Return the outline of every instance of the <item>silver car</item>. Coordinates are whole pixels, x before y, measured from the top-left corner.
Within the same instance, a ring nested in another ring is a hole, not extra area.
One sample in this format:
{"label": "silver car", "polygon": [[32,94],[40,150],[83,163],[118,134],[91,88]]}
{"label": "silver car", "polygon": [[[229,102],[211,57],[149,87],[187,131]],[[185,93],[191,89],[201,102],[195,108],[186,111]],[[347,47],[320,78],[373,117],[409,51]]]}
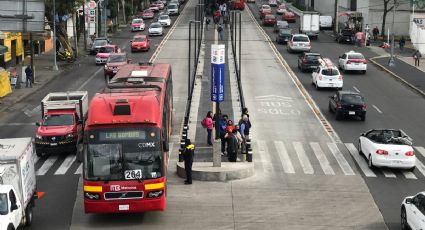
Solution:
{"label": "silver car", "polygon": [[304,34],[293,34],[287,44],[287,50],[289,53],[294,52],[310,52],[311,48],[311,44],[308,36]]}
{"label": "silver car", "polygon": [[151,24],[149,28],[149,35],[156,35],[160,36],[163,35],[163,27],[159,22],[155,22]]}

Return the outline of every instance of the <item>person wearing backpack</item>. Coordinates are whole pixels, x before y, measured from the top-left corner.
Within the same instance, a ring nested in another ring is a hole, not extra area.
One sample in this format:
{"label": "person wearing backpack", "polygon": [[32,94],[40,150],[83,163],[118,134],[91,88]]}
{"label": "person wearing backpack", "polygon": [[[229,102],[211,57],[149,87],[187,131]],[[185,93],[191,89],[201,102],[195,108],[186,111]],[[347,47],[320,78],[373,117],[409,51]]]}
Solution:
{"label": "person wearing backpack", "polygon": [[208,112],[206,116],[202,121],[201,123],[203,127],[207,129],[207,144],[211,146],[213,145],[212,143],[212,139],[213,121],[213,115],[212,111],[208,111]]}

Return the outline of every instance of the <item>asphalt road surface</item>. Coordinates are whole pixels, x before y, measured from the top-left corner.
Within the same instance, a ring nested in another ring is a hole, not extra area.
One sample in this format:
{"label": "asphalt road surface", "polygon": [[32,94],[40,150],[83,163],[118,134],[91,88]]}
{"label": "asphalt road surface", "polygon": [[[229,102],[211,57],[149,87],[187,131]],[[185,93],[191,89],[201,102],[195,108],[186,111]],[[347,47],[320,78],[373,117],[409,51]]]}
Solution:
{"label": "asphalt road surface", "polygon": [[[302,73],[297,67],[298,54],[289,54],[286,50],[286,45],[280,45],[274,42],[275,45],[319,107],[321,111],[334,128],[341,139],[345,143],[352,143],[357,147],[358,138],[360,134],[374,128],[400,128],[413,138],[417,157],[420,162],[425,162],[425,154],[420,146],[425,146],[425,139],[423,118],[425,114],[425,100],[409,88],[396,81],[387,73],[374,66],[370,61],[368,65],[368,69],[365,75],[358,73],[344,73],[344,85],[343,90],[347,90],[360,92],[365,98],[367,105],[367,114],[365,122],[355,119],[336,121],[334,114],[328,112],[328,106],[329,96],[333,95],[334,90],[316,90],[311,83],[311,73]],[[423,184],[425,177],[424,171],[417,168],[412,174],[403,170],[391,169],[374,169],[372,174],[367,175],[363,172],[363,176],[375,201],[382,213],[389,229],[400,229],[400,205],[403,198],[423,190]],[[318,40],[312,40],[312,52],[317,52],[337,63],[339,56],[348,51],[353,50],[360,52],[367,58],[378,56],[365,47],[359,48],[353,45],[339,44],[334,41],[331,31],[321,31]],[[249,4],[259,23],[258,6],[260,1],[255,4]],[[273,42],[276,36],[273,32],[271,27],[267,28],[263,27]],[[289,23],[294,32],[298,33],[299,19],[296,23]],[[367,162],[362,156],[360,161]]]}

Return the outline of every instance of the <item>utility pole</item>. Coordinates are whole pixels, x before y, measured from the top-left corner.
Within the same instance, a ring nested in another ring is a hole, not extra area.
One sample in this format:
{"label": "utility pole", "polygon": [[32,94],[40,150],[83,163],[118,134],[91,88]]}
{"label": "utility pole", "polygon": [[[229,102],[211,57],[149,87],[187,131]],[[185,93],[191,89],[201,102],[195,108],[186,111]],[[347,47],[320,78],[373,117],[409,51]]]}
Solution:
{"label": "utility pole", "polygon": [[84,38],[83,37],[84,41],[84,51],[87,51],[87,38],[86,23],[88,24],[86,18],[85,7],[86,3],[85,0],[83,6],[83,10],[84,26],[83,32]]}
{"label": "utility pole", "polygon": [[335,31],[333,32],[338,33],[338,0],[335,0],[334,9],[334,20],[335,26],[334,24]]}
{"label": "utility pole", "polygon": [[53,70],[55,71],[59,70],[58,69],[56,58],[56,27],[56,12],[55,1],[57,0],[53,0],[53,25],[54,29],[53,36],[53,46],[54,58]]}
{"label": "utility pole", "polygon": [[391,32],[392,32],[391,49],[391,56],[388,64],[390,67],[394,67],[395,66],[394,51],[394,38],[395,36],[394,29],[395,15],[396,9],[398,6],[398,2],[395,0],[394,1],[393,12],[392,27]]}

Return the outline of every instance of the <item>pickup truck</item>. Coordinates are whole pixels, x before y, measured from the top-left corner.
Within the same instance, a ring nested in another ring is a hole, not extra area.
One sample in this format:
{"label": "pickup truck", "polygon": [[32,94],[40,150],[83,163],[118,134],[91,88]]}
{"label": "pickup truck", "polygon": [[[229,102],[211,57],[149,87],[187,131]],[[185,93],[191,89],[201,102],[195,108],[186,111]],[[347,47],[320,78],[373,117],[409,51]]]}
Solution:
{"label": "pickup truck", "polygon": [[32,224],[34,202],[36,192],[35,159],[35,154],[33,140],[29,137],[23,138],[0,139],[0,230],[13,230],[18,229],[19,226],[28,226]]}
{"label": "pickup truck", "polygon": [[36,153],[40,158],[45,153],[61,153],[66,152],[73,153],[77,153],[79,144],[82,142],[84,130],[84,123],[88,107],[88,91],[72,91],[70,92],[59,92],[49,93],[41,102],[42,121],[35,123],[38,127],[35,138]]}
{"label": "pickup truck", "polygon": [[320,31],[319,20],[320,14],[317,12],[304,11],[300,18],[300,30],[299,28],[300,33],[302,33],[314,38],[317,39]]}

